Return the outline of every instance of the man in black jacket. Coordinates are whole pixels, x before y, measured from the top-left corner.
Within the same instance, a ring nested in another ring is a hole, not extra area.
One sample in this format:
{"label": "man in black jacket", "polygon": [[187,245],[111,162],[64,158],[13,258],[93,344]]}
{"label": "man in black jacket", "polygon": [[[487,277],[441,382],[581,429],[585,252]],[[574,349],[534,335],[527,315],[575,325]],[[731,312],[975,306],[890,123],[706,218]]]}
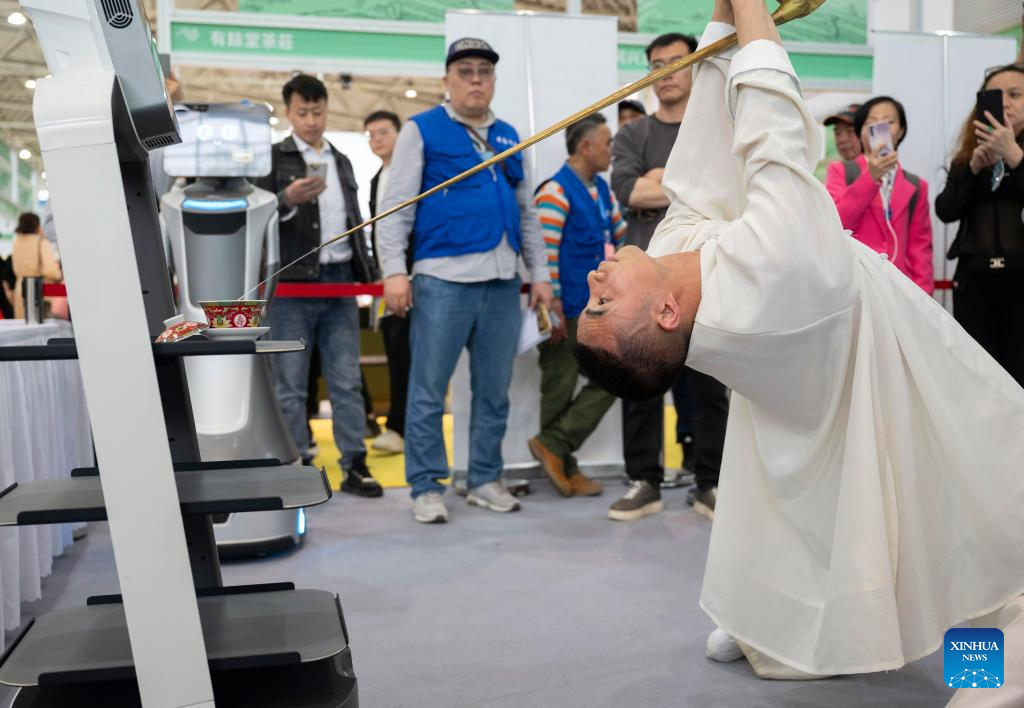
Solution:
{"label": "man in black jacket", "polygon": [[[395,454],[404,452],[405,414],[411,362],[410,335],[411,316],[397,317],[389,313],[380,321],[389,372],[390,404],[387,420],[387,429],[374,439],[371,445],[374,450]],[[364,127],[371,149],[384,163],[371,181],[369,205],[372,218],[377,215],[377,207],[383,197],[391,167],[391,160],[401,127],[401,121],[395,113],[381,110],[371,113],[364,121]],[[407,265],[411,269],[411,246],[407,251]],[[377,255],[376,240],[374,236],[374,251]]]}
{"label": "man in black jacket", "polygon": [[[353,298],[280,298],[270,305],[267,317],[277,339],[306,340],[306,351],[277,355],[273,368],[277,396],[287,425],[304,457],[308,458],[311,445],[306,416],[307,382],[311,347],[316,343],[331,402],[335,442],[342,454],[343,491],[366,497],[380,497],[383,491],[367,469],[364,435],[365,423],[361,386],[358,308]],[[327,91],[321,80],[300,73],[283,87],[283,98],[293,134],[272,148],[272,172],[257,184],[277,194],[279,200],[281,256],[285,264],[363,221],[358,207],[356,182],[350,160],[323,138],[327,117]],[[360,232],[304,258],[282,275],[282,280],[324,283],[373,282],[379,277],[364,234]]]}
{"label": "man in black jacket", "polygon": [[[690,97],[692,79],[690,70],[684,70],[659,81],[653,86],[659,101],[658,111],[623,126],[614,139],[611,184],[620,203],[628,209],[626,243],[646,250],[657,226],[665,216],[670,201],[661,186],[664,169],[676,139]],[[694,471],[697,486],[687,499],[701,515],[713,518],[728,411],[728,393],[722,384],[699,372],[686,370],[672,390],[678,416],[677,439],[683,448],[686,466]],[[662,463],[664,401],[662,395],[643,401],[623,401],[623,441],[626,473],[630,480],[630,490],[609,508],[609,517],[615,520],[632,520],[663,510],[660,487],[666,478]],[[695,51],[698,43],[694,37],[671,32],[656,38],[646,49],[650,69],[656,70]],[[692,412],[685,406],[688,398],[692,400]]]}

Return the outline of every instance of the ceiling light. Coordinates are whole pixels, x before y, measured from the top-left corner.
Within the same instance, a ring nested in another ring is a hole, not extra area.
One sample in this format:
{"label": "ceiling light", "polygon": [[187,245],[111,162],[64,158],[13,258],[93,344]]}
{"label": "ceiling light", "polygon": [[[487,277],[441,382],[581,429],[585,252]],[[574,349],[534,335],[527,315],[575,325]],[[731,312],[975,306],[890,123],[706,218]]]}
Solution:
{"label": "ceiling light", "polygon": [[417,89],[412,88],[408,88],[404,93],[405,97],[409,99],[415,99],[418,95]]}
{"label": "ceiling light", "polygon": [[49,201],[49,190],[45,189],[39,189],[37,195],[37,199],[40,203]]}
{"label": "ceiling light", "polygon": [[12,25],[19,26],[26,24],[27,18],[23,13],[15,11],[9,14],[7,18],[7,22]]}
{"label": "ceiling light", "polygon": [[42,172],[41,173],[41,178],[44,180],[46,180],[46,172],[44,171]]}
{"label": "ceiling light", "polygon": [[24,84],[25,88],[32,90],[36,88],[37,83],[35,79],[27,79]]}
{"label": "ceiling light", "polygon": [[18,154],[19,158],[23,160],[29,160],[32,156],[32,152],[25,148],[22,148]]}
{"label": "ceiling light", "polygon": [[269,123],[271,126],[275,126],[279,124],[279,119],[275,116],[271,116],[269,119]]}

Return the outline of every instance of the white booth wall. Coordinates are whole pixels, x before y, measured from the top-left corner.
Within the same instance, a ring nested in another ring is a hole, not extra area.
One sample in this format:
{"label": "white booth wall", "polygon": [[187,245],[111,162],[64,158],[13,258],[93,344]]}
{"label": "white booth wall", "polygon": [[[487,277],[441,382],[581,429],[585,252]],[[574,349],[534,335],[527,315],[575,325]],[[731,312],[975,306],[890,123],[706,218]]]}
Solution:
{"label": "white booth wall", "polygon": [[[499,55],[496,92],[492,107],[496,115],[512,124],[523,139],[617,90],[617,30],[615,18],[607,17],[479,12],[448,12],[445,25],[446,44],[465,36],[482,38],[491,44]],[[536,348],[516,357],[510,393],[510,413],[502,450],[506,469],[534,465],[525,442],[538,432],[540,413],[540,372]],[[468,467],[470,397],[468,358],[464,351],[456,370],[451,386],[451,410],[454,420],[454,469],[463,471]],[[622,465],[621,426],[621,407],[617,402],[577,455],[581,466]],[[557,134],[528,151],[534,167],[527,176],[532,188],[555,173],[566,158],[564,134]],[[617,109],[605,112],[613,131],[617,122]]]}
{"label": "white booth wall", "polygon": [[[907,111],[908,134],[899,151],[902,165],[928,182],[934,241],[933,259],[936,280],[951,280],[955,269],[955,262],[946,260],[945,255],[956,234],[957,224],[944,224],[935,216],[934,201],[945,185],[947,168],[964,121],[974,110],[977,91],[988,68],[1014,62],[1017,53],[1016,40],[1010,37],[948,33],[878,32],[873,34],[874,54],[873,95],[890,95],[902,102]],[[950,291],[937,291],[935,296],[948,308],[952,307]]]}

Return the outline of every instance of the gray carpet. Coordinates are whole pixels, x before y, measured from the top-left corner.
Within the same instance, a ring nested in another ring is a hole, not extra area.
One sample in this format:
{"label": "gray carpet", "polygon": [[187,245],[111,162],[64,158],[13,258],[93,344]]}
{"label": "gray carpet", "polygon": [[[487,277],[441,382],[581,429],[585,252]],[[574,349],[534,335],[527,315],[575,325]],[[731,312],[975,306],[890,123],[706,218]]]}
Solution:
{"label": "gray carpet", "polygon": [[[299,586],[340,592],[350,634],[363,708],[675,707],[716,708],[776,707],[805,708],[884,706],[932,708],[943,705],[951,691],[943,685],[941,651],[898,672],[807,682],[759,681],[744,661],[721,665],[704,658],[704,642],[713,625],[697,606],[710,525],[684,505],[685,490],[666,492],[667,512],[627,525],[606,520],[606,506],[625,488],[610,480],[604,497],[562,499],[538,481],[519,514],[501,515],[469,507],[450,494],[452,524],[426,527],[412,522],[406,490],[389,490],[381,501],[340,496],[310,512],[310,534],[304,548],[280,557],[225,564],[224,575],[228,584],[292,580]],[[107,525],[92,523],[89,535],[55,563],[54,575],[45,581],[43,600],[25,607],[30,615],[80,604],[90,595],[118,591]],[[6,705],[12,694],[0,692],[0,704]]]}

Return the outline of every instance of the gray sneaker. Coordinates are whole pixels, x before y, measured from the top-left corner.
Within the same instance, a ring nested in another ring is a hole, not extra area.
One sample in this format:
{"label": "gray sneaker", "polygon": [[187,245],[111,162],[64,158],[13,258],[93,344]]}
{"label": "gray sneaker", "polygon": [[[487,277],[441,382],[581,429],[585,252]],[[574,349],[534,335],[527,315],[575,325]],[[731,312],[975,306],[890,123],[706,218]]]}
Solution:
{"label": "gray sneaker", "polygon": [[692,486],[695,482],[694,473],[684,467],[683,469],[669,468],[664,469],[664,477],[660,486],[662,489]]}
{"label": "gray sneaker", "polygon": [[469,490],[467,497],[468,504],[503,513],[518,511],[520,507],[519,501],[500,483],[496,481],[484,484]]}
{"label": "gray sneaker", "polygon": [[414,498],[413,512],[414,518],[417,522],[424,523],[446,523],[448,520],[448,511],[443,500],[442,494],[438,492],[428,492]]}
{"label": "gray sneaker", "polygon": [[608,512],[608,517],[613,520],[624,521],[636,520],[648,515],[662,512],[664,508],[660,491],[649,482],[645,481],[631,481],[629,489],[623,497],[611,505]]}

